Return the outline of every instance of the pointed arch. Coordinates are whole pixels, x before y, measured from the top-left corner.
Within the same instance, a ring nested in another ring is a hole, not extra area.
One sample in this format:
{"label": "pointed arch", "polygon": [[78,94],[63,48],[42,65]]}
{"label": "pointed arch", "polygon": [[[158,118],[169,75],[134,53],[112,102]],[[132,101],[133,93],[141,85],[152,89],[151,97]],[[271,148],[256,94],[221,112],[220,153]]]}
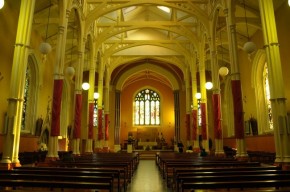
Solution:
{"label": "pointed arch", "polygon": [[270,129],[269,119],[268,118],[268,114],[267,99],[265,93],[265,86],[264,71],[266,63],[266,54],[264,50],[263,49],[259,49],[255,55],[252,65],[252,70],[251,79],[252,87],[254,88],[255,92],[256,105],[259,110],[257,113],[258,131],[259,134],[262,134],[270,132],[274,131]]}
{"label": "pointed arch", "polygon": [[24,133],[30,133],[34,135],[36,127],[35,126],[37,110],[38,97],[40,84],[40,80],[39,63],[40,63],[33,52],[29,52],[27,63],[26,73],[25,80],[24,91],[23,106],[22,115],[21,132]]}

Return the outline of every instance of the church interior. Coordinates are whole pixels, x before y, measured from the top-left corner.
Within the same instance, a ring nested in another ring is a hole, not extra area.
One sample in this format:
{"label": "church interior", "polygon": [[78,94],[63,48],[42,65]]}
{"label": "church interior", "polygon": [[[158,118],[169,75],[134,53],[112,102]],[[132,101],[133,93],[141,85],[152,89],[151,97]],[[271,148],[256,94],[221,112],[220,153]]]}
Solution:
{"label": "church interior", "polygon": [[[78,0],[0,0],[0,8],[0,86],[2,90],[0,97],[0,169],[9,169],[22,167],[26,164],[41,165],[53,164],[68,155],[80,161],[84,158],[106,158],[132,159],[131,172],[144,159],[154,160],[160,171],[168,158],[193,158],[200,162],[200,156],[222,159],[232,158],[241,162],[250,162],[269,163],[280,167],[284,170],[290,169],[290,64],[290,37],[290,1],[285,0]],[[170,186],[170,190],[181,188],[190,191],[197,185],[176,182]],[[167,182],[175,182],[167,174]],[[106,186],[96,184],[96,188],[101,187],[105,190]],[[38,159],[28,157],[36,153]],[[124,191],[137,190],[124,187]],[[117,158],[113,154],[120,154]]]}

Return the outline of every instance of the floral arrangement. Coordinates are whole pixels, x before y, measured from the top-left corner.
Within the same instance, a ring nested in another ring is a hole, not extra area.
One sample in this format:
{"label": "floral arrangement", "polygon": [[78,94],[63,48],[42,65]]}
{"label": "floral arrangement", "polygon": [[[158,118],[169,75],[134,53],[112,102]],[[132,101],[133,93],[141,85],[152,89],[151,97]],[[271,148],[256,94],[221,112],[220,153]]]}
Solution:
{"label": "floral arrangement", "polygon": [[47,151],[48,149],[46,144],[44,143],[40,143],[38,149],[40,151]]}

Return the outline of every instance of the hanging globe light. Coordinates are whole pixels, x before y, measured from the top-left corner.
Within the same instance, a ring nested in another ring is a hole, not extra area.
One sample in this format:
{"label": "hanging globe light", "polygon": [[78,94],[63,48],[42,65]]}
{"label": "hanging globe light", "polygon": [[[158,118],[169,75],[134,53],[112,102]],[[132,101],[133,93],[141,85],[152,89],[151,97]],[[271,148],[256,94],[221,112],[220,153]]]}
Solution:
{"label": "hanging globe light", "polygon": [[4,0],[0,0],[0,9],[2,9],[4,5]]}
{"label": "hanging globe light", "polygon": [[50,52],[51,52],[52,48],[50,44],[46,42],[42,42],[40,45],[39,49],[41,53],[46,55],[47,54]]}
{"label": "hanging globe light", "polygon": [[201,99],[201,93],[197,92],[195,95],[196,99]]}
{"label": "hanging globe light", "polygon": [[75,75],[75,71],[74,67],[69,66],[69,67],[66,68],[65,74],[70,78],[71,78]]}
{"label": "hanging globe light", "polygon": [[250,54],[254,52],[256,50],[256,46],[255,43],[254,43],[251,41],[250,40],[249,32],[248,28],[247,17],[246,11],[245,0],[243,0],[243,1],[245,16],[246,27],[247,33],[248,42],[245,43],[243,47],[243,49],[246,53]]}
{"label": "hanging globe light", "polygon": [[90,88],[90,84],[86,82],[85,81],[82,85],[83,90],[88,90]]}
{"label": "hanging globe light", "polygon": [[226,76],[229,72],[228,68],[224,66],[225,67],[221,67],[219,70],[219,74],[223,77]]}
{"label": "hanging globe light", "polygon": [[211,82],[206,82],[205,87],[208,91],[209,90],[212,89],[213,85],[213,83]]}
{"label": "hanging globe light", "polygon": [[256,47],[255,43],[251,42],[253,41],[249,41],[245,43],[243,47],[243,50],[249,54],[253,53],[256,49]]}
{"label": "hanging globe light", "polygon": [[41,43],[39,49],[42,54],[47,55],[50,51],[51,53],[52,48],[50,44],[46,42],[46,41],[48,37],[48,28],[49,24],[50,12],[51,4],[49,5],[48,14],[47,23],[46,30],[45,41]]}
{"label": "hanging globe light", "polygon": [[99,93],[98,92],[94,92],[94,99],[98,99],[99,97]]}

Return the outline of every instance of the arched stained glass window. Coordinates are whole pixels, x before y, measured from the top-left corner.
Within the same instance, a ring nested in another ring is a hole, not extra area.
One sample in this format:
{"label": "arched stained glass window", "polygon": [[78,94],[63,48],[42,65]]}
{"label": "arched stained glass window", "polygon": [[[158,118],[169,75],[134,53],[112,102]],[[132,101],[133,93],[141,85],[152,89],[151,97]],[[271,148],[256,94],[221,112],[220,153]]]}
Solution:
{"label": "arched stained glass window", "polygon": [[273,125],[272,110],[270,98],[270,89],[268,75],[268,70],[267,63],[265,63],[263,74],[264,83],[265,89],[264,88],[265,92],[264,95],[265,93],[266,105],[267,109],[268,117],[269,126],[270,130],[273,130]]}
{"label": "arched stained glass window", "polygon": [[27,111],[28,103],[30,92],[31,78],[31,74],[30,65],[28,64],[26,72],[25,82],[24,95],[23,106],[22,115],[21,130],[25,130],[25,123]]}
{"label": "arched stained glass window", "polygon": [[38,76],[38,68],[37,61],[34,55],[35,54],[30,53],[28,57],[27,65],[25,74],[24,91],[23,100],[21,126],[21,133],[29,133],[33,134],[35,133],[35,129],[36,115],[38,99],[38,93],[39,81],[40,83]]}
{"label": "arched stained glass window", "polygon": [[149,89],[145,89],[136,94],[134,102],[134,125],[160,125],[160,99],[159,94],[154,91]]}
{"label": "arched stained glass window", "polygon": [[98,126],[98,111],[97,100],[95,100],[94,102],[94,106],[93,121],[93,126]]}

